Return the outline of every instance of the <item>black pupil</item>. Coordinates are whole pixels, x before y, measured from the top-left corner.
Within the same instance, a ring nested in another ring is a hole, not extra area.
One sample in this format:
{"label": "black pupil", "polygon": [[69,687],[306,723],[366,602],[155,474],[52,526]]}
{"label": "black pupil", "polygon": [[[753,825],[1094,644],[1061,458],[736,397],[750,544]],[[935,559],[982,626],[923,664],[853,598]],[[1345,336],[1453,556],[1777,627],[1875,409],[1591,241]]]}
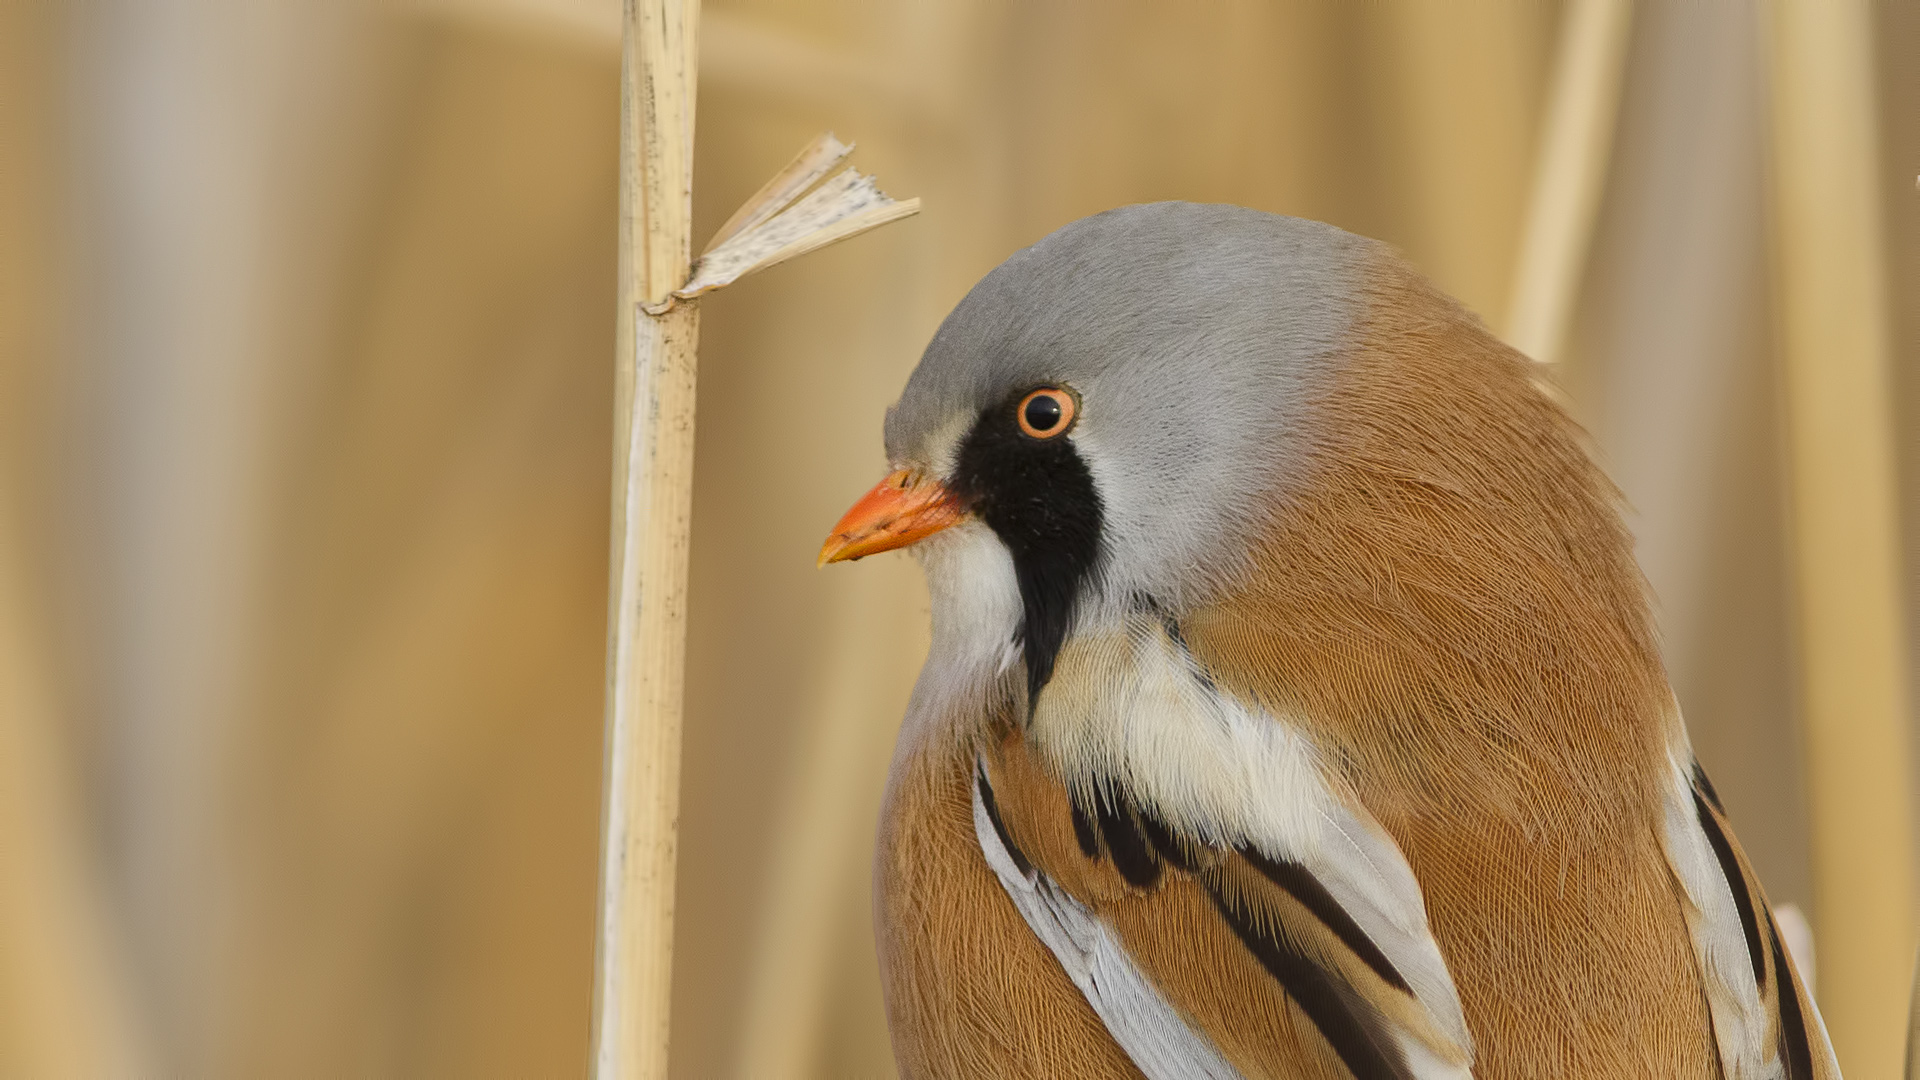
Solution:
{"label": "black pupil", "polygon": [[1050,431],[1059,424],[1062,416],[1062,409],[1058,399],[1051,395],[1037,395],[1030,399],[1024,407],[1024,417],[1029,427],[1036,431]]}

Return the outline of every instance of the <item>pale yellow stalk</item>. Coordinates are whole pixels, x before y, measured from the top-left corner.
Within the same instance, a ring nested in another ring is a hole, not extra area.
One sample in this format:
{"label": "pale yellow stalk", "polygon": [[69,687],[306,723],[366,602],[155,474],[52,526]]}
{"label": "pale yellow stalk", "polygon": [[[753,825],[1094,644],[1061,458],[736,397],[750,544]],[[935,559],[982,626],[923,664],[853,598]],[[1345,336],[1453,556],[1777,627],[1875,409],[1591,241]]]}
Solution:
{"label": "pale yellow stalk", "polygon": [[606,702],[606,747],[592,1050],[592,1073],[603,1080],[665,1077],[668,1062],[675,869],[698,324],[697,296],[770,265],[913,213],[918,200],[897,203],[851,171],[806,194],[851,149],[822,135],[730,220],[698,267],[691,262],[691,178],[699,0],[626,0],[623,40],[620,248],[615,435]]}

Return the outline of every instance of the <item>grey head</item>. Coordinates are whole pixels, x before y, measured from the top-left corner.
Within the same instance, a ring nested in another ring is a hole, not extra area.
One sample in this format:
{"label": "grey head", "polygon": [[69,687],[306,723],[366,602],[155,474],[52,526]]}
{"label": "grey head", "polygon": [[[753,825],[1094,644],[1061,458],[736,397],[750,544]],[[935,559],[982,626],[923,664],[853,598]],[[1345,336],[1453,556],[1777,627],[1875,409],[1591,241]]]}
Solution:
{"label": "grey head", "polygon": [[[1324,224],[1231,206],[1167,202],[1121,208],[1075,222],[1011,257],[977,284],[942,324],[886,420],[886,448],[894,466],[940,479],[987,524],[1012,554],[1024,611],[1020,629],[1034,694],[1046,680],[1059,644],[1075,623],[1143,603],[1173,613],[1206,599],[1244,568],[1251,541],[1313,458],[1315,404],[1329,386],[1361,305],[1367,264],[1380,256],[1381,245]],[[1033,438],[1016,415],[1036,388],[1057,388],[1072,395],[1058,438]]]}

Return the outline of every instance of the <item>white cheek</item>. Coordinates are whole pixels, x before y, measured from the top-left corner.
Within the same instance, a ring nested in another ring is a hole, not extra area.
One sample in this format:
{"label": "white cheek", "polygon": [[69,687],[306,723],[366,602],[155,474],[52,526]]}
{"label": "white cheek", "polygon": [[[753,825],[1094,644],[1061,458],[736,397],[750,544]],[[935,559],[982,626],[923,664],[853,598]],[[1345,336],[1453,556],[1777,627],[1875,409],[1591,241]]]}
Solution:
{"label": "white cheek", "polygon": [[1010,667],[1019,654],[1014,640],[1022,615],[1021,599],[1010,552],[988,527],[975,520],[969,520],[921,542],[913,549],[921,560],[928,581],[932,627],[929,671],[939,670],[943,679],[953,680],[955,692],[978,691]]}

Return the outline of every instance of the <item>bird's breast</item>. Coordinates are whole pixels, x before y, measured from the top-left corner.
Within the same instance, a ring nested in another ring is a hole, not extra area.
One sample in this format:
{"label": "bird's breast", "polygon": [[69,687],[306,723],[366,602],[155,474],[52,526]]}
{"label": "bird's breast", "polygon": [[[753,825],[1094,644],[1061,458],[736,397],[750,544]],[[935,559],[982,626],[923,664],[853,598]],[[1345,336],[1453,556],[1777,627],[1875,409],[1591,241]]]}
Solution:
{"label": "bird's breast", "polygon": [[1297,727],[1219,689],[1186,651],[1175,624],[1153,612],[1131,614],[1109,629],[1073,636],[1062,650],[1053,677],[1034,705],[1026,733],[1038,757],[1069,789],[1086,795],[1117,783],[1171,826],[1215,845],[1260,842],[1287,848],[1316,846],[1335,792],[1316,748]]}

